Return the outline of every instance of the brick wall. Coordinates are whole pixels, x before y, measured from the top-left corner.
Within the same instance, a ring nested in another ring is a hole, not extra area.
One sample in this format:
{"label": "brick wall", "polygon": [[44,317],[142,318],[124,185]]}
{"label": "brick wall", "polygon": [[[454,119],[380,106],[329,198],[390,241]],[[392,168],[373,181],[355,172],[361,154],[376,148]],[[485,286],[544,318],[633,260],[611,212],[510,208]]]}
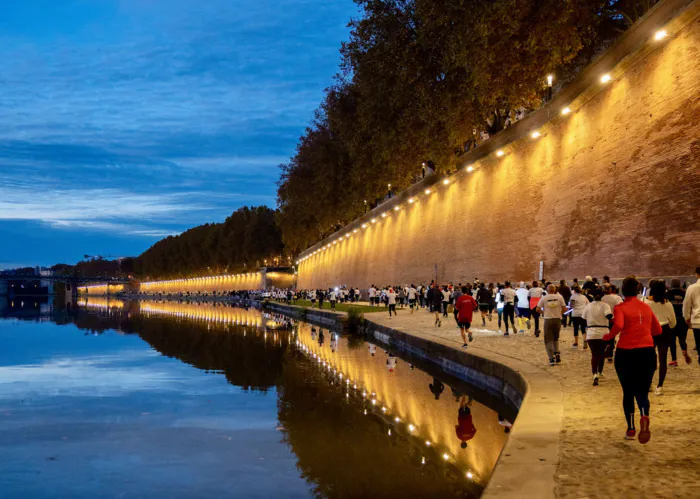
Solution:
{"label": "brick wall", "polygon": [[569,278],[588,274],[622,276],[632,273],[642,276],[689,275],[700,262],[700,18],[696,17],[679,32],[630,64],[597,94],[585,96],[586,102],[572,102],[573,114],[543,128],[541,139],[524,138],[503,148],[507,155],[497,159],[493,154],[473,165],[476,170],[435,187],[430,195],[420,194],[412,204],[406,203],[352,236],[299,264],[299,288],[351,285],[426,283],[437,275],[440,281],[466,282],[477,276],[483,281],[533,279],[537,274],[540,260],[544,261],[545,278]]}

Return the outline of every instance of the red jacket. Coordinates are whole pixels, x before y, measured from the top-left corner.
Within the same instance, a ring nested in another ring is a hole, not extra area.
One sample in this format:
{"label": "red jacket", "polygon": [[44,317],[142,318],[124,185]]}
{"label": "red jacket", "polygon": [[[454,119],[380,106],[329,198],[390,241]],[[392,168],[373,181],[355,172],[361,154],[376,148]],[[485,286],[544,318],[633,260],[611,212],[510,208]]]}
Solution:
{"label": "red jacket", "polygon": [[614,310],[614,324],[609,333],[604,336],[603,340],[608,341],[620,334],[620,338],[616,348],[627,349],[654,347],[653,337],[662,333],[662,329],[658,320],[648,305],[642,302],[635,297],[627,297],[625,301],[616,306]]}
{"label": "red jacket", "polygon": [[457,318],[459,322],[469,322],[471,323],[473,315],[473,311],[477,309],[478,305],[475,299],[471,295],[467,294],[462,294],[464,295],[459,296],[455,304],[455,307],[458,311],[458,316]]}

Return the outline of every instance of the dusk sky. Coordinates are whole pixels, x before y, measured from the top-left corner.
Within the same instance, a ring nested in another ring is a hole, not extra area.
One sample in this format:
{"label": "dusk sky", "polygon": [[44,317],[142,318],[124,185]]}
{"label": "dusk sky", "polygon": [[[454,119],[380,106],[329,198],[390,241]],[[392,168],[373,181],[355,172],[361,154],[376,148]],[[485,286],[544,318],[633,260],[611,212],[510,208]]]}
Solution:
{"label": "dusk sky", "polygon": [[77,262],[85,255],[137,256],[160,238],[206,222],[219,222],[242,205],[275,205],[278,165],[289,158],[338,68],[340,42],[348,38],[347,22],[358,13],[352,0],[25,0],[1,2],[0,16],[0,268]]}

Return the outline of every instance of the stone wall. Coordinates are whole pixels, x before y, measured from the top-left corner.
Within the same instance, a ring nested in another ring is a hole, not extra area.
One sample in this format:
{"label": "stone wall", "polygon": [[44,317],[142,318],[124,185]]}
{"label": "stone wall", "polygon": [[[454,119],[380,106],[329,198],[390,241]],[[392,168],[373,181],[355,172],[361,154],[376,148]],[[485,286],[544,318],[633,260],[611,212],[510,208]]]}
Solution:
{"label": "stone wall", "polygon": [[607,274],[616,278],[632,273],[642,276],[689,275],[700,262],[700,16],[696,1],[684,25],[660,43],[646,47],[611,71],[612,81],[596,87],[571,102],[572,114],[555,117],[540,129],[541,137],[535,140],[528,135],[503,147],[504,156],[490,154],[471,165],[473,169],[434,183],[429,194],[423,193],[377,208],[364,228],[358,226],[341,240],[299,262],[299,288],[351,285],[426,283],[437,276],[438,281],[467,282],[478,276],[482,281],[534,279],[543,260],[545,278],[567,278]]}

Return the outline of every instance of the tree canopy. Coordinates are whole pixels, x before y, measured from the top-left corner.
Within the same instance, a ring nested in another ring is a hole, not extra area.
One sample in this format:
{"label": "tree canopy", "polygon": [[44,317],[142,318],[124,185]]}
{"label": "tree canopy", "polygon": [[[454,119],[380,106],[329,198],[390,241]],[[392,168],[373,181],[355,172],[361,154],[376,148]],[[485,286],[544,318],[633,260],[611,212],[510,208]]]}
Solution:
{"label": "tree canopy", "polygon": [[399,191],[414,182],[424,161],[433,161],[441,171],[452,171],[462,156],[483,139],[503,129],[544,102],[548,95],[546,76],[553,73],[558,87],[573,78],[590,60],[655,3],[651,0],[355,0],[361,10],[361,17],[350,22],[351,36],[341,47],[341,69],[297,147],[295,155],[282,168],[278,191],[279,221],[284,242],[294,254],[323,238],[363,213],[365,199],[371,205],[387,193],[387,183]]}

